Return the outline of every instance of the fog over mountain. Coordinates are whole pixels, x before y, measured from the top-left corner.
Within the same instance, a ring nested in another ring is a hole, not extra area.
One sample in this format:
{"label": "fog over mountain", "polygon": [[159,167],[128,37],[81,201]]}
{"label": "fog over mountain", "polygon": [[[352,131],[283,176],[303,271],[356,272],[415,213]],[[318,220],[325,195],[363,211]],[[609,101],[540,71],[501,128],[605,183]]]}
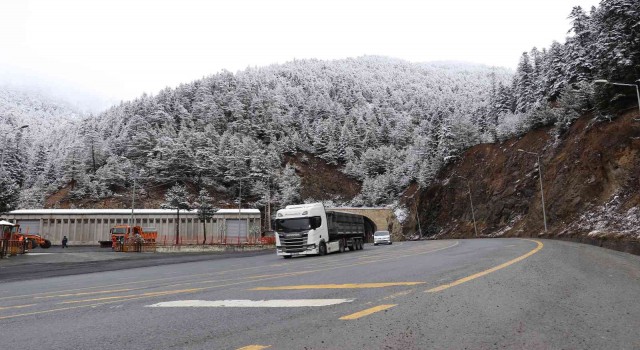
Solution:
{"label": "fog over mountain", "polygon": [[97,113],[102,111],[119,102],[119,100],[104,95],[88,86],[82,86],[73,83],[60,77],[54,77],[40,73],[9,66],[0,65],[0,88],[4,90],[20,91],[38,96],[48,100],[66,104],[71,108],[80,112],[87,113]]}

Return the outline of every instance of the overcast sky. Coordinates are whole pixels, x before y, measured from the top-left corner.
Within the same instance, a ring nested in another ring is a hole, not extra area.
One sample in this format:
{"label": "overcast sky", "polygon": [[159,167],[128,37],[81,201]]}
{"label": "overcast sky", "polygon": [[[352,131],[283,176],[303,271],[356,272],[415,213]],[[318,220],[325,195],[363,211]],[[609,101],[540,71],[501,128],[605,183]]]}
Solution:
{"label": "overcast sky", "polygon": [[69,0],[0,0],[0,81],[25,82],[43,81],[65,89],[86,90],[102,99],[118,100],[135,98],[145,92],[154,94],[166,86],[173,87],[225,69],[234,72],[253,66],[262,66],[304,58],[335,59],[368,55],[382,55],[418,62],[446,60],[463,61],[515,68],[521,53],[534,47],[548,47],[554,39],[563,43],[571,23],[567,18],[573,6],[579,5],[588,10],[600,1],[594,0],[461,0],[320,1],[222,0],[218,1],[170,0],[113,0],[109,1]]}

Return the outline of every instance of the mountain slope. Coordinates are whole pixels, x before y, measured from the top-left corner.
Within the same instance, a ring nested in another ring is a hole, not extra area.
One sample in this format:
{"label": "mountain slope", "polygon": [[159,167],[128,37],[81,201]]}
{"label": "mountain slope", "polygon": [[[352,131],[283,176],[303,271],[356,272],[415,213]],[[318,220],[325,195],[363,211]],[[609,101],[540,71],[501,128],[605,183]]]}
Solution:
{"label": "mountain slope", "polygon": [[[591,114],[579,118],[564,134],[557,136],[557,129],[545,128],[534,130],[521,137],[508,140],[502,143],[477,145],[469,149],[440,172],[435,183],[420,193],[418,209],[422,226],[431,228],[429,234],[441,237],[472,237],[474,233],[471,209],[466,183],[460,176],[468,178],[470,186],[479,236],[533,237],[540,236],[566,237],[617,238],[640,240],[640,125],[637,108],[622,113],[617,119],[596,121]],[[548,228],[548,233],[544,232],[543,217],[536,156],[518,151],[520,149],[541,154],[544,195]]]}
{"label": "mountain slope", "polygon": [[[259,207],[264,206],[268,191],[280,206],[307,200],[323,199],[351,205],[375,205],[389,203],[414,179],[426,183],[441,165],[443,157],[460,152],[464,148],[493,137],[496,120],[489,117],[487,106],[497,85],[506,83],[512,76],[506,69],[466,64],[416,64],[391,58],[366,56],[358,58],[332,61],[305,60],[247,70],[234,74],[224,72],[160,92],[157,96],[147,96],[115,106],[101,114],[86,119],[75,129],[82,134],[64,161],[68,164],[59,186],[74,183],[63,200],[81,202],[87,198],[106,199],[130,191],[135,175],[139,189],[160,188],[180,183],[206,189],[227,198],[234,198],[242,186],[242,202]],[[319,159],[343,173],[336,178],[348,184],[346,193],[341,193],[339,186],[328,192],[307,189],[299,180],[305,169],[287,167],[288,159],[296,154]]]}

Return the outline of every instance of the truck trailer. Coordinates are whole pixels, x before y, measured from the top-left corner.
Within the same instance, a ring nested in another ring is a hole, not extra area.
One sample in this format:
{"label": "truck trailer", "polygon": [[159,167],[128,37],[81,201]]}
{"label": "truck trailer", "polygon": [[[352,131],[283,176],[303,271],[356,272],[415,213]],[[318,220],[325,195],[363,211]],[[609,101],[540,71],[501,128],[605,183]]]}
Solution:
{"label": "truck trailer", "polygon": [[311,204],[291,205],[279,210],[276,215],[275,226],[276,249],[277,255],[286,258],[303,255],[324,255],[335,252],[344,252],[347,248],[351,251],[363,249],[366,232],[364,216],[332,210],[326,210],[321,202]]}

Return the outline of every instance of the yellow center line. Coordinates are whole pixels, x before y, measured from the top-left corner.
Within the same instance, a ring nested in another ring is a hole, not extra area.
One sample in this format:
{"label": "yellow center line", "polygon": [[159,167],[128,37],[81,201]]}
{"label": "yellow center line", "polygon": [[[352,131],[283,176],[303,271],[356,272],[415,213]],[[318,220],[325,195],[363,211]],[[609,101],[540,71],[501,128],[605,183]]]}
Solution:
{"label": "yellow center line", "polygon": [[486,275],[504,268],[523,260],[536,253],[542,249],[544,245],[540,242],[536,240],[528,240],[536,243],[537,247],[525,254],[519,257],[484,271],[468,276],[447,284],[444,284],[426,291],[428,293],[433,293],[442,291],[447,289],[464,283]]}
{"label": "yellow center line", "polygon": [[385,304],[377,306],[362,311],[347,315],[339,318],[342,320],[353,320],[358,319],[362,317],[367,316],[371,314],[389,309],[397,305],[398,304]]}
{"label": "yellow center line", "polygon": [[411,286],[420,284],[424,284],[426,282],[389,282],[387,283],[382,282],[378,283],[359,283],[337,284],[302,285],[281,286],[271,287],[257,287],[249,290],[263,291],[282,290],[295,290],[318,289],[355,289],[376,288],[380,288],[396,286]]}
{"label": "yellow center line", "polygon": [[176,290],[170,291],[152,292],[135,295],[116,296],[99,298],[80,300],[67,301],[58,303],[58,305],[79,303],[99,301],[119,299],[125,299],[141,297],[148,297],[169,295],[174,294],[195,292],[200,291],[206,288],[194,288],[192,289]]}
{"label": "yellow center line", "polygon": [[250,345],[243,347],[236,350],[259,350],[266,349],[271,347],[270,345],[266,346],[262,345]]}
{"label": "yellow center line", "polygon": [[90,292],[77,293],[63,294],[56,295],[40,296],[34,297],[34,299],[43,299],[59,297],[81,296],[87,295],[102,294],[113,293],[131,291],[141,288],[129,288],[127,289],[109,290]]}
{"label": "yellow center line", "polygon": [[0,310],[4,310],[20,308],[25,308],[30,307],[35,305],[37,304],[29,304],[27,305],[18,305],[14,306],[0,307]]}

